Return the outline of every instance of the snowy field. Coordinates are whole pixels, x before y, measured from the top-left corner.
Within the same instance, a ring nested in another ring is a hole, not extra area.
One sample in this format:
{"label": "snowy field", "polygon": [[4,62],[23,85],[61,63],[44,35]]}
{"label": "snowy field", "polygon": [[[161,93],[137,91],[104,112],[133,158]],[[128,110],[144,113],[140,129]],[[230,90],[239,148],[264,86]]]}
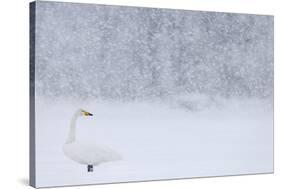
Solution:
{"label": "snowy field", "polygon": [[[244,174],[267,173],[273,172],[273,108],[264,101],[252,99],[236,100],[220,100],[215,103],[209,103],[202,98],[198,100],[194,99],[189,102],[183,99],[169,100],[164,103],[160,101],[142,102],[112,102],[108,101],[80,102],[73,103],[66,100],[50,101],[37,97],[36,108],[36,169],[37,185],[41,187],[47,186],[88,184],[150,180],[214,176]],[[85,165],[80,165],[64,156],[62,148],[67,136],[72,115],[79,107],[93,113],[94,117],[80,117],[77,123],[77,139],[91,144],[93,142],[108,146],[120,153],[123,159],[119,161],[103,164],[94,168],[94,172],[88,173]]]}

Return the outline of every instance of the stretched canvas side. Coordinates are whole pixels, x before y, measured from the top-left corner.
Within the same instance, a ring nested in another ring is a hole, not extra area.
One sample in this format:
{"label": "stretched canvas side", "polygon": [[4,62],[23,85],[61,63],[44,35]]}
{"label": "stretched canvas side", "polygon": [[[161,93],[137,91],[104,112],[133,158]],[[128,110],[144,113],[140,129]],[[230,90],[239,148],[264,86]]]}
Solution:
{"label": "stretched canvas side", "polygon": [[36,4],[37,3],[34,2],[30,3],[30,11],[30,15],[29,19],[30,19],[29,23],[30,47],[29,52],[30,50],[29,71],[29,81],[29,94],[29,104],[29,117],[30,115],[29,122],[29,141],[29,181],[31,186],[35,187],[36,180],[35,171],[36,166],[35,157],[35,32],[36,12]]}

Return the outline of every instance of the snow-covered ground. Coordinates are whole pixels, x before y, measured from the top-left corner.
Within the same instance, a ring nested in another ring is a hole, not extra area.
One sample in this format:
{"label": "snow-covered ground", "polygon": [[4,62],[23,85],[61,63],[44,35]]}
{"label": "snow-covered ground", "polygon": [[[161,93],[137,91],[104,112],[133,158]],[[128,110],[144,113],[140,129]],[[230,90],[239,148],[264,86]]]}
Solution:
{"label": "snow-covered ground", "polygon": [[[116,102],[104,101],[70,102],[66,100],[50,101],[36,97],[36,182],[39,187],[49,186],[120,182],[180,178],[184,178],[241,174],[268,173],[273,171],[273,114],[272,107],[265,102],[256,99],[232,100],[222,100],[214,104],[200,103],[195,100],[191,102],[181,99],[164,104],[159,101],[149,102]],[[94,141],[110,147],[121,154],[123,159],[119,161],[103,164],[94,168],[94,172],[88,173],[85,165],[80,165],[64,156],[62,148],[67,135],[72,115],[78,108],[82,108],[94,114],[94,117],[80,117],[77,123],[77,139],[90,143]]]}

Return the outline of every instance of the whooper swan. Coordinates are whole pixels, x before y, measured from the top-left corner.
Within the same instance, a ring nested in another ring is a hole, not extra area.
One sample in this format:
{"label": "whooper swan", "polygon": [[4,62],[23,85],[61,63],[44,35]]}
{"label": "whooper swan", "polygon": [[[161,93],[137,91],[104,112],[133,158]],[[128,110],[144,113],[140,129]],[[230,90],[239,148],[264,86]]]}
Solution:
{"label": "whooper swan", "polygon": [[119,160],[121,159],[120,155],[108,148],[99,146],[99,145],[93,143],[89,144],[84,144],[77,141],[75,137],[76,131],[76,122],[79,117],[89,116],[93,116],[92,114],[84,110],[80,109],[78,109],[74,114],[71,120],[70,128],[69,131],[67,139],[63,147],[63,151],[66,156],[72,160],[78,163],[87,165],[88,172],[93,172],[93,166],[96,166],[102,163]]}

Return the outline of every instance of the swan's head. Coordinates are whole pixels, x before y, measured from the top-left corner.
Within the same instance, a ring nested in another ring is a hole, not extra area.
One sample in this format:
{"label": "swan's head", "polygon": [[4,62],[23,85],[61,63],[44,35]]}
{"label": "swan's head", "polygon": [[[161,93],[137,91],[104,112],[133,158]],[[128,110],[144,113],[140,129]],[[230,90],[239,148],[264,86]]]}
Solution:
{"label": "swan's head", "polygon": [[93,114],[89,113],[89,112],[82,109],[79,109],[78,112],[79,115],[82,116],[93,116]]}

